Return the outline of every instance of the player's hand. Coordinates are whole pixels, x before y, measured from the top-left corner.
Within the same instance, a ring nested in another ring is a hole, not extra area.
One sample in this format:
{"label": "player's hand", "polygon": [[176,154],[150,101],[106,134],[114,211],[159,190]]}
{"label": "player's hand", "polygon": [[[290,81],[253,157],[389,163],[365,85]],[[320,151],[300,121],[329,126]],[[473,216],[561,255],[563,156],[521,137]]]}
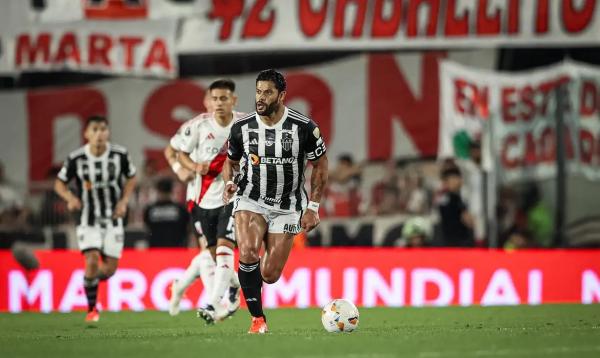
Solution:
{"label": "player's hand", "polygon": [[115,207],[114,213],[113,214],[113,218],[122,218],[126,215],[127,209],[127,201],[122,199],[120,200],[119,200]]}
{"label": "player's hand", "polygon": [[198,174],[203,175],[207,174],[209,170],[209,166],[210,166],[208,162],[202,162],[196,164],[195,171]]}
{"label": "player's hand", "polygon": [[228,182],[225,187],[223,194],[223,202],[227,205],[235,194],[237,190],[237,186],[236,184],[232,182]]}
{"label": "player's hand", "polygon": [[74,196],[71,196],[67,202],[67,209],[70,211],[74,211],[81,210],[82,206],[80,199]]}
{"label": "player's hand", "polygon": [[179,169],[178,170],[176,173],[178,179],[183,182],[186,183],[194,179],[194,175],[191,171],[183,167]]}
{"label": "player's hand", "polygon": [[316,227],[317,227],[320,222],[320,219],[318,213],[310,209],[306,209],[304,213],[301,220],[301,226],[304,231],[308,233],[309,232]]}

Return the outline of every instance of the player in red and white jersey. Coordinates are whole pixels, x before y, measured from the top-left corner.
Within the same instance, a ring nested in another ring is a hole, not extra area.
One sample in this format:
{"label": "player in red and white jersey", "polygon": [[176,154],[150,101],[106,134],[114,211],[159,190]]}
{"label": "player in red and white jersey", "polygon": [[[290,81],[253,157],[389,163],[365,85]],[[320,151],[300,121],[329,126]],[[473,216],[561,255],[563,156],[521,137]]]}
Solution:
{"label": "player in red and white jersey", "polygon": [[[202,317],[210,323],[221,320],[235,312],[239,306],[239,282],[235,273],[233,251],[235,244],[233,233],[232,205],[223,205],[222,194],[225,184],[220,174],[227,155],[227,140],[231,126],[236,119],[241,117],[245,114],[232,111],[238,99],[235,95],[235,84],[229,80],[220,80],[212,83],[209,89],[211,102],[214,109],[213,113],[200,115],[185,124],[181,129],[178,143],[172,143],[181,151],[178,159],[184,168],[193,171],[196,175],[188,192],[193,198],[195,204],[194,221],[198,220],[209,249],[216,262],[214,273],[214,282],[208,296],[208,304],[206,309],[199,311]],[[220,304],[221,298],[228,293],[229,303],[227,309]],[[203,315],[209,311],[209,319]]]}

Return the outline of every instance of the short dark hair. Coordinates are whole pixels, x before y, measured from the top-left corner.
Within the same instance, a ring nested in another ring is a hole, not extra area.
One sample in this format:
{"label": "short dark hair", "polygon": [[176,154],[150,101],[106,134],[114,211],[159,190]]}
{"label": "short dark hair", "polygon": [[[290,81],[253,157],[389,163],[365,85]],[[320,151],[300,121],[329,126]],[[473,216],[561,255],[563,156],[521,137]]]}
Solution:
{"label": "short dark hair", "polygon": [[285,91],[287,86],[286,81],[283,75],[279,72],[273,69],[268,69],[260,72],[257,77],[256,82],[257,83],[260,81],[270,81],[274,83],[276,88],[279,92]]}
{"label": "short dark hair", "polygon": [[169,194],[172,192],[173,188],[173,180],[170,178],[166,177],[161,179],[156,183],[156,188],[159,193]]}
{"label": "short dark hair", "polygon": [[236,85],[235,84],[233,80],[229,79],[220,79],[211,83],[209,87],[209,91],[213,90],[214,89],[227,89],[231,91],[231,92],[235,92]]}
{"label": "short dark hair", "polygon": [[103,115],[92,115],[88,117],[86,121],[86,129],[90,124],[95,123],[100,123],[104,122],[107,126],[109,124],[108,121],[108,119]]}
{"label": "short dark hair", "polygon": [[456,176],[461,177],[461,172],[459,168],[455,166],[451,166],[451,167],[444,168],[442,171],[441,176],[442,179],[445,179],[452,176]]}

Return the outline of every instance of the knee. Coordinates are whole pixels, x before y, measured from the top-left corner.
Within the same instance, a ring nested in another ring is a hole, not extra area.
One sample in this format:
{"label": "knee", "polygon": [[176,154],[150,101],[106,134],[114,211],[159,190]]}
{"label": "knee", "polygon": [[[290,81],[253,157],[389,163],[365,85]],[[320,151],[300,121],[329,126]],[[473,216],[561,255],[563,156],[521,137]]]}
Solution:
{"label": "knee", "polygon": [[279,270],[267,270],[264,272],[262,272],[262,277],[264,282],[268,284],[272,284],[278,281],[280,277],[282,272]]}
{"label": "knee", "polygon": [[260,249],[249,246],[242,246],[242,244],[239,248],[240,257],[240,261],[244,262],[245,263],[253,263],[259,261],[260,257],[259,254],[259,250]]}
{"label": "knee", "polygon": [[87,267],[91,269],[97,269],[99,265],[100,257],[99,253],[94,252],[90,252],[85,255],[85,262]]}

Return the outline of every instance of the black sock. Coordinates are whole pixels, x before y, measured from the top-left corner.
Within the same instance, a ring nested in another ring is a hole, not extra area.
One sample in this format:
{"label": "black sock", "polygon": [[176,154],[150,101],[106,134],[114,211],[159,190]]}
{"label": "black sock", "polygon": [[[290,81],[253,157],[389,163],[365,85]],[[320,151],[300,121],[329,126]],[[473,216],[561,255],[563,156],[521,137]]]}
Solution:
{"label": "black sock", "polygon": [[108,279],[109,278],[111,277],[102,272],[100,272],[97,276],[97,277],[100,281],[104,281]]}
{"label": "black sock", "polygon": [[88,303],[88,312],[92,311],[95,307],[96,306],[98,286],[99,280],[96,278],[90,278],[84,277],[84,288],[86,295]]}
{"label": "black sock", "polygon": [[240,283],[250,314],[254,317],[264,317],[262,306],[261,287],[262,289],[262,277],[260,271],[260,261],[254,263],[246,264],[240,261],[239,266],[238,275]]}

